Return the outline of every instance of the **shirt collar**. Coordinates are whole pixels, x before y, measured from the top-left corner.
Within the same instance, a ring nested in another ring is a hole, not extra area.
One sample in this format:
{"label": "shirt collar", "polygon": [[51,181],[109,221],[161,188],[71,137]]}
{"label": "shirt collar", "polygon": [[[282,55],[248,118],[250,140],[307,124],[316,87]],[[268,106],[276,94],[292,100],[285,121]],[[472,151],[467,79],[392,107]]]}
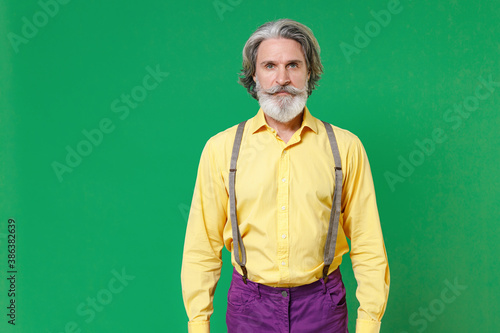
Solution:
{"label": "shirt collar", "polygon": [[[311,115],[309,110],[305,105],[304,112],[302,122],[299,132],[301,133],[305,127],[310,128],[314,133],[318,134],[317,119]],[[256,116],[253,116],[250,128],[250,132],[253,134],[259,131],[261,128],[266,127],[270,128],[265,119],[263,110],[260,108]]]}

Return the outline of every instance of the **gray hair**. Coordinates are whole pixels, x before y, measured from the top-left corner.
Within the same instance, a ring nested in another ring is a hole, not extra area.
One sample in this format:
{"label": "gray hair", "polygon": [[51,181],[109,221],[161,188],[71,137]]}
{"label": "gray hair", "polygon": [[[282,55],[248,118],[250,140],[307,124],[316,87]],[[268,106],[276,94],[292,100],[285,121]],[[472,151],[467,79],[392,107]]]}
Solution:
{"label": "gray hair", "polygon": [[255,90],[256,83],[253,79],[256,69],[256,61],[258,48],[262,41],[273,38],[284,38],[294,40],[301,44],[310,78],[308,82],[307,92],[309,97],[317,84],[323,71],[323,67],[320,58],[320,48],[318,43],[311,30],[306,26],[293,20],[287,19],[281,19],[274,21],[268,22],[260,26],[250,37],[246,43],[243,50],[243,63],[238,82],[245,87],[252,97],[258,100],[257,94]]}

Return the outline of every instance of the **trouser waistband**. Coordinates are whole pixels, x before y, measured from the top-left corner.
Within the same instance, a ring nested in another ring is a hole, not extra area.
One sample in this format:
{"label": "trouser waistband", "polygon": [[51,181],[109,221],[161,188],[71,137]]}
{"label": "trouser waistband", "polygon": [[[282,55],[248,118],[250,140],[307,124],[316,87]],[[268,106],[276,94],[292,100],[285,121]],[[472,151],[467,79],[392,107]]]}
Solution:
{"label": "trouser waistband", "polygon": [[[250,280],[247,280],[247,288],[254,291],[260,295],[282,295],[283,291],[285,291],[291,295],[289,296],[294,296],[298,297],[311,295],[313,293],[320,291],[326,292],[327,286],[332,286],[336,285],[342,281],[341,273],[339,267],[336,270],[329,274],[326,283],[322,278],[312,283],[304,285],[293,287],[274,287],[254,282]],[[233,281],[236,281],[239,285],[238,281],[241,281],[241,285],[244,286],[241,275],[233,267]]]}

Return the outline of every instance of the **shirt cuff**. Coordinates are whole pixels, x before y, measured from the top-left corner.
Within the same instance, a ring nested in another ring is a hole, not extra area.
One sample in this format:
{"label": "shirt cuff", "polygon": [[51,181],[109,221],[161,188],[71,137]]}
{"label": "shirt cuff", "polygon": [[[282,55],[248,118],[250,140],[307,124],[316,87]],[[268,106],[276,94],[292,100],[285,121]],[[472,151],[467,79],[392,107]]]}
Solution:
{"label": "shirt cuff", "polygon": [[209,333],[210,331],[210,322],[208,321],[189,321],[188,324],[188,333]]}
{"label": "shirt cuff", "polygon": [[356,333],[379,333],[380,331],[381,322],[374,321],[361,319],[357,319],[356,324]]}

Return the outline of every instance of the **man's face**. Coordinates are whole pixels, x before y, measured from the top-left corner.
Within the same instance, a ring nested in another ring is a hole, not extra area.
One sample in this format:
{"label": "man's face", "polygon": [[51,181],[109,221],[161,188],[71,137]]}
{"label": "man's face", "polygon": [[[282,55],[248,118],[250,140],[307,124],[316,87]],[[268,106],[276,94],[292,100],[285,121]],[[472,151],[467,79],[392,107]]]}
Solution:
{"label": "man's face", "polygon": [[281,122],[288,122],[302,112],[307,98],[307,82],[310,76],[307,69],[304,55],[300,43],[290,39],[269,39],[262,42],[258,48],[256,64],[256,72],[253,78],[256,83],[256,89],[258,98],[262,108],[265,113],[274,119]]}

